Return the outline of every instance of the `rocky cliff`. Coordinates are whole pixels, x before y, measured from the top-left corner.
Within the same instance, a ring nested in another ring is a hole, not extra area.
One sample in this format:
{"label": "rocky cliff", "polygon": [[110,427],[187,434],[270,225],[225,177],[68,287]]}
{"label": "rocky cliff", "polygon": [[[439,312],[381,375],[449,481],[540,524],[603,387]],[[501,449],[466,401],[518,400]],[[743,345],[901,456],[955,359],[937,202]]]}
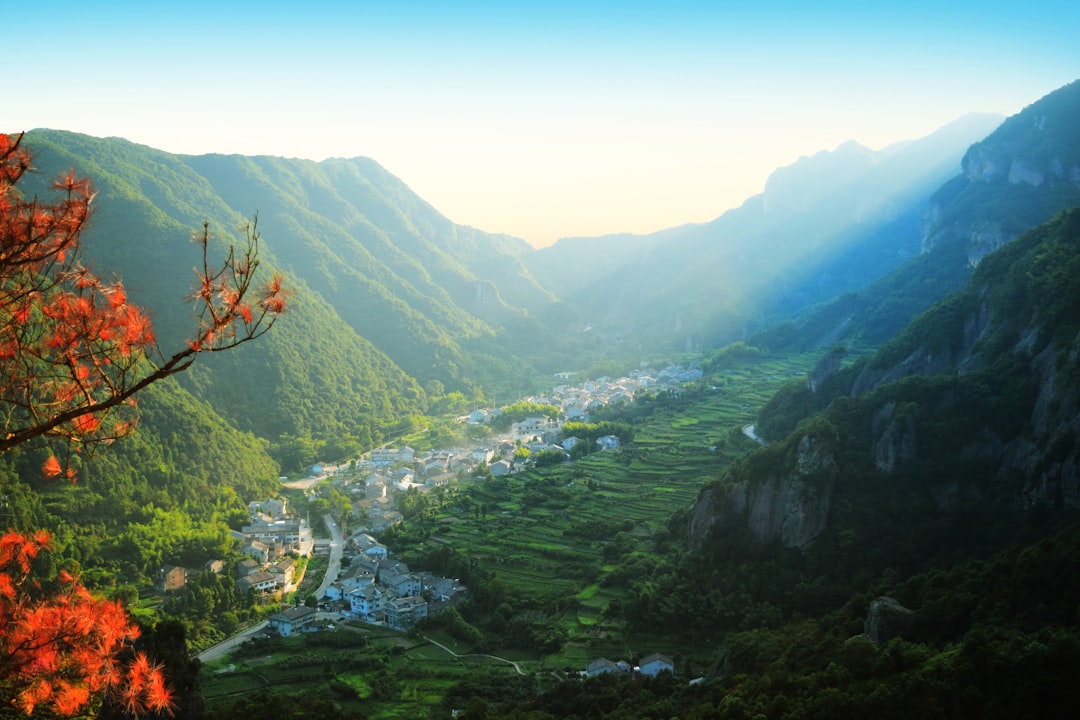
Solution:
{"label": "rocky cliff", "polygon": [[814,541],[825,527],[829,514],[837,468],[833,449],[837,438],[826,428],[817,428],[781,445],[760,450],[762,461],[755,464],[745,478],[730,485],[710,487],[703,492],[691,514],[690,535],[692,546],[700,550],[714,527],[728,523],[746,523],[753,535],[762,542],[777,540],[786,547],[806,547]]}
{"label": "rocky cliff", "polygon": [[933,513],[973,516],[1024,515],[1035,508],[1080,508],[1080,209],[1067,212],[984,259],[966,288],[933,307],[871,357],[835,371],[835,360],[827,358],[822,373],[831,376],[825,392],[821,386],[794,388],[774,412],[822,408],[819,416],[796,425],[794,431],[736,464],[721,480],[704,490],[690,517],[690,546],[705,549],[711,534],[734,525],[745,527],[760,541],[776,541],[789,548],[809,548],[834,524],[836,507],[844,507],[845,518],[835,523],[858,536],[878,533],[867,519],[877,513],[907,513],[917,522],[929,522]]}
{"label": "rocky cliff", "polygon": [[1080,143],[1077,120],[1080,115],[1080,84],[1080,80],[1058,90],[1005,121],[994,133],[969,148],[961,163],[961,175],[932,198],[924,217],[922,247],[924,253],[951,239],[959,240],[965,245],[968,264],[975,265],[987,255],[1036,224],[1048,220],[1056,210],[1080,203]]}

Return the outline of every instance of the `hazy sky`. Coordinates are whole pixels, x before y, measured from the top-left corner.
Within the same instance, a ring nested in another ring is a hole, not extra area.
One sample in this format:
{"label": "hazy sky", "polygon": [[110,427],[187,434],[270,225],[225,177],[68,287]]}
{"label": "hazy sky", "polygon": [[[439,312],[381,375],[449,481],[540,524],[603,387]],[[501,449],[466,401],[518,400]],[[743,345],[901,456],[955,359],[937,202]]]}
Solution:
{"label": "hazy sky", "polygon": [[367,156],[379,162],[452,220],[485,230],[512,234],[543,246],[562,236],[647,231],[713,218],[761,190],[771,170],[851,138],[875,149],[899,140],[922,136],[969,111],[1013,113],[1080,75],[1080,3],[907,1],[882,10],[876,2],[585,2],[370,2],[189,0],[175,3],[37,0],[5,11],[5,76],[0,108],[0,129],[8,132],[44,127],[124,138],[172,152],[264,154],[308,158]]}

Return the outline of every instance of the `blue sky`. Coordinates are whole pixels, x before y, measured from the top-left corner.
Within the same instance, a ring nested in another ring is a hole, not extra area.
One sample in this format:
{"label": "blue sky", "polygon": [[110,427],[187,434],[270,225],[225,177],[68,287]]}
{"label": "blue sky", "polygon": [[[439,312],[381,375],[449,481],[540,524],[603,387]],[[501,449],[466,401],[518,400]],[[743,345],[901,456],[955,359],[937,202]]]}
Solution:
{"label": "blue sky", "polygon": [[968,112],[1013,113],[1080,75],[1080,3],[908,2],[885,5],[868,2],[550,2],[535,6],[495,2],[203,2],[170,3],[39,0],[22,8],[17,33],[5,32],[9,63],[0,129],[8,132],[45,127],[123,138],[173,152],[263,154],[309,158],[365,156],[375,159],[454,221],[544,244],[563,236],[648,231],[713,218],[761,190],[771,170],[851,138],[873,148],[926,134]]}

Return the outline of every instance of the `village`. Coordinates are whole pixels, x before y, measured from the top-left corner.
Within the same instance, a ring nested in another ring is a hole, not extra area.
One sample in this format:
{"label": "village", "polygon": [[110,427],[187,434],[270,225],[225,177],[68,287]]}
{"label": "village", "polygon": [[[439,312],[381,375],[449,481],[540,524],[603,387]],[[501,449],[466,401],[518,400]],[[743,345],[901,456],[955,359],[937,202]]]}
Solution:
{"label": "village", "polygon": [[[529,458],[545,452],[569,454],[582,439],[574,436],[562,437],[565,423],[588,423],[590,410],[631,402],[641,391],[678,391],[682,384],[701,378],[701,370],[672,365],[657,372],[641,370],[615,380],[604,377],[577,385],[559,384],[548,395],[525,398],[526,403],[557,408],[558,415],[530,415],[510,424],[509,431],[490,438],[490,443],[467,448],[444,448],[421,453],[407,446],[377,448],[357,459],[336,464],[318,463],[310,467],[308,477],[285,484],[317,498],[333,489],[349,497],[351,531],[347,536],[327,517],[333,538],[316,540],[309,520],[290,510],[283,497],[249,502],[247,525],[230,533],[244,558],[236,564],[236,586],[239,592],[253,594],[258,605],[281,601],[296,593],[301,579],[296,569],[303,559],[323,555],[332,558],[316,597],[280,610],[268,618],[264,631],[285,637],[330,626],[332,621],[356,621],[403,631],[465,599],[469,591],[459,580],[413,570],[393,557],[377,535],[405,519],[400,509],[402,494],[436,492],[456,482],[479,476],[499,477],[522,471],[530,465]],[[598,658],[581,673],[588,676],[604,673],[675,671],[668,657],[656,654],[642,659],[639,668]],[[203,568],[162,567],[155,588],[166,595],[182,592],[187,578],[198,572],[224,572],[223,560],[210,560]],[[478,409],[457,420],[472,425],[490,424],[503,414],[500,408]],[[619,437],[607,435],[596,438],[595,452],[619,447]],[[560,373],[557,378],[567,382],[572,374]]]}
{"label": "village", "polygon": [[[631,403],[639,392],[678,392],[683,383],[699,380],[702,375],[700,368],[672,365],[658,371],[642,369],[618,379],[603,377],[576,385],[559,384],[549,394],[524,398],[525,402],[557,408],[557,415],[531,415],[510,424],[509,431],[472,447],[444,448],[421,453],[407,446],[377,448],[353,463],[334,466],[316,465],[311,470],[311,479],[299,482],[314,486],[313,481],[330,478],[354,500],[354,512],[369,532],[378,533],[403,520],[398,495],[406,492],[428,493],[469,477],[488,474],[496,478],[519,472],[531,466],[530,460],[546,452],[569,454],[582,439],[573,435],[564,437],[563,426],[567,423],[587,423],[591,412],[599,408]],[[475,409],[457,421],[473,425],[490,425],[503,415],[500,408]],[[596,438],[596,451],[610,450],[619,446],[620,439],[612,434]],[[568,382],[572,373],[559,373],[556,378]]]}

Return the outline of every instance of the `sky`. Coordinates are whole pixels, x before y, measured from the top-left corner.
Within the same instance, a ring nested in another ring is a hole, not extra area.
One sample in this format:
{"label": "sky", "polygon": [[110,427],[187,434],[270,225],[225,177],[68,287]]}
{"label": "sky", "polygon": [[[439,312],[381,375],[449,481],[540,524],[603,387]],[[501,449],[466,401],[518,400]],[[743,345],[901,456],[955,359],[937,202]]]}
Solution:
{"label": "sky", "polygon": [[850,139],[874,149],[927,134],[969,112],[1011,114],[1080,76],[1080,3],[913,0],[905,2],[679,2],[425,2],[190,0],[174,3],[37,0],[5,14],[6,88],[0,101],[0,132],[53,128],[129,140],[179,154],[230,153],[321,159],[362,156],[373,158],[454,222],[546,245],[561,237],[647,232],[714,218],[760,191],[772,170]]}

